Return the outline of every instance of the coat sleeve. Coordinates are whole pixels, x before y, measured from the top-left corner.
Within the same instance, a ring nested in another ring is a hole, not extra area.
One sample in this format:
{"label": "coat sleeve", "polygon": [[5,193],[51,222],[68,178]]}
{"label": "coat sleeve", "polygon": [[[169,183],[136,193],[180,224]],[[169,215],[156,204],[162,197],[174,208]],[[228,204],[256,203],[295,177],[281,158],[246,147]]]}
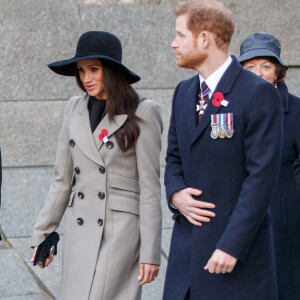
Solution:
{"label": "coat sleeve", "polygon": [[245,164],[248,175],[244,181],[237,201],[228,224],[217,245],[216,248],[221,250],[241,260],[244,260],[267,213],[269,204],[274,192],[274,187],[277,183],[280,166],[281,158],[283,113],[280,98],[274,87],[267,83],[262,82],[254,89],[251,97],[247,103],[245,108],[243,117],[245,121],[244,138]]}
{"label": "coat sleeve", "polygon": [[161,141],[161,136],[163,128],[161,114],[158,104],[153,101],[148,105],[140,116],[141,120],[139,123],[140,129],[140,134],[137,141],[136,146],[137,167],[139,179],[140,191],[140,235],[141,239],[140,254],[140,263],[160,264],[161,254],[161,240],[162,222],[161,199],[160,174],[160,163]]}
{"label": "coat sleeve", "polygon": [[69,146],[69,126],[71,115],[75,106],[78,101],[79,97],[72,97],[67,103],[65,110],[62,127],[59,136],[56,157],[54,166],[55,176],[50,188],[45,202],[33,230],[32,241],[32,246],[37,246],[51,233],[56,230],[60,222],[68,204],[71,188],[71,184],[73,169],[73,164]]}
{"label": "coat sleeve", "polygon": [[174,213],[175,216],[181,213],[178,210],[173,208],[170,204],[171,198],[174,192],[187,188],[187,186],[184,179],[184,175],[182,163],[177,137],[175,117],[176,116],[175,105],[176,98],[177,94],[180,84],[179,84],[175,90],[173,97],[172,106],[172,110],[170,120],[170,124],[168,134],[168,144],[166,156],[166,164],[164,181],[166,190],[166,194],[168,206],[172,213]]}

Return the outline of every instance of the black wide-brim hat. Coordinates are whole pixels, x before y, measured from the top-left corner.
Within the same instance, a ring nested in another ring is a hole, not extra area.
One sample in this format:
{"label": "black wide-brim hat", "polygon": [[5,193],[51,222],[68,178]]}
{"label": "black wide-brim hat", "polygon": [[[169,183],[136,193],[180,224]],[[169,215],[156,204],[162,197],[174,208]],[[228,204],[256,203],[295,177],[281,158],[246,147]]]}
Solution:
{"label": "black wide-brim hat", "polygon": [[244,39],[240,47],[240,56],[238,60],[241,63],[254,58],[263,57],[272,57],[276,58],[279,63],[287,69],[289,67],[281,60],[280,56],[281,50],[281,46],[279,40],[270,34],[265,32],[255,33],[251,34]]}
{"label": "black wide-brim hat", "polygon": [[114,66],[122,72],[129,83],[132,84],[139,81],[140,77],[122,64],[122,48],[120,40],[114,35],[108,32],[100,31],[90,31],[81,35],[79,39],[77,44],[76,53],[74,57],[70,59],[55,62],[48,65],[51,70],[58,74],[66,76],[76,76],[78,73],[77,66],[77,62],[82,60],[91,59],[100,59],[101,61],[105,61]]}

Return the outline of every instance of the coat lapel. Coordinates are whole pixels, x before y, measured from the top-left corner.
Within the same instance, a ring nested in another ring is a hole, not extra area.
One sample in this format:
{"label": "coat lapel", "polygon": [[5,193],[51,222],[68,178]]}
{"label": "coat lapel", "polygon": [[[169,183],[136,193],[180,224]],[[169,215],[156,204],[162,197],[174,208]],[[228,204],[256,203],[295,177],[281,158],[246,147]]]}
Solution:
{"label": "coat lapel", "polygon": [[77,115],[72,115],[73,118],[72,123],[72,127],[70,128],[71,134],[75,141],[78,146],[84,154],[96,163],[100,165],[104,164],[102,159],[97,150],[95,142],[91,131],[89,115],[88,108],[87,103],[88,105],[88,95],[83,102],[79,106]]}
{"label": "coat lapel", "polygon": [[[242,68],[242,67],[238,62],[235,57],[231,57],[234,59],[230,65],[223,75],[218,84],[216,88],[215,92],[220,92],[224,95],[226,100],[228,95],[231,91],[234,83],[236,79]],[[215,107],[212,103],[211,98],[206,109],[204,114],[195,131],[194,132],[192,143],[194,143],[199,137],[210,123],[212,114],[217,114],[221,109],[222,111],[223,106],[217,107]],[[229,100],[229,104],[230,106],[230,102]]]}
{"label": "coat lapel", "polygon": [[196,75],[192,83],[188,89],[185,98],[186,96],[186,101],[184,101],[184,105],[186,106],[186,112],[185,116],[186,116],[187,125],[190,136],[192,138],[194,134],[196,129],[196,115],[195,117],[196,111],[196,100],[197,94],[199,90],[199,77],[200,76]]}
{"label": "coat lapel", "polygon": [[100,142],[99,137],[99,135],[103,129],[107,129],[107,136],[108,138],[120,128],[125,122],[127,118],[127,115],[118,115],[113,118],[113,120],[110,120],[107,114],[106,114],[97,127],[94,131],[93,135],[94,143],[99,151],[102,146],[104,141]]}

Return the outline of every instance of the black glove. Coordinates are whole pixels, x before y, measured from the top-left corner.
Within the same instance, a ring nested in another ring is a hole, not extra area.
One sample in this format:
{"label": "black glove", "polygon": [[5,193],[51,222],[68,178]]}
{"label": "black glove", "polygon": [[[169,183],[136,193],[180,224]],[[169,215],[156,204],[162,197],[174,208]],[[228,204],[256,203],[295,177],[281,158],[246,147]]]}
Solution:
{"label": "black glove", "polygon": [[57,245],[59,240],[59,236],[57,232],[53,232],[38,246],[36,254],[34,259],[33,266],[37,265],[38,264],[42,264],[44,268],[45,267],[46,259],[52,257],[52,256],[57,254]]}

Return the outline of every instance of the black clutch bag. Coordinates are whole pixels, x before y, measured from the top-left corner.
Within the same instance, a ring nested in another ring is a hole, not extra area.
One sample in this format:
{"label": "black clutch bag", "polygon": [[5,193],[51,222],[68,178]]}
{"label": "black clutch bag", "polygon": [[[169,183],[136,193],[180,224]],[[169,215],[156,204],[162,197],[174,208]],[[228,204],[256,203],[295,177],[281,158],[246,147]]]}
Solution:
{"label": "black clutch bag", "polygon": [[46,259],[52,257],[52,256],[57,254],[57,245],[59,240],[59,236],[57,232],[53,232],[38,246],[36,254],[33,262],[33,266],[34,266],[38,264],[42,264],[44,268],[45,267]]}

